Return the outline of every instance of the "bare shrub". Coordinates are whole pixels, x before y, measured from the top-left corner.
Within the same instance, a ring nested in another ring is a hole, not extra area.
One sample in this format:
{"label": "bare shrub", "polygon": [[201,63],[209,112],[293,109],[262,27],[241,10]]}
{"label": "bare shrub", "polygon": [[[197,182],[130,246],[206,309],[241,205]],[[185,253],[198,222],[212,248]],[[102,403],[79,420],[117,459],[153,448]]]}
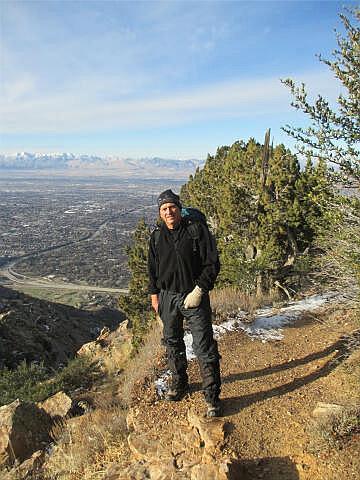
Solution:
{"label": "bare shrub", "polygon": [[314,265],[316,267],[312,273],[311,278],[314,285],[328,289],[330,288],[335,291],[341,292],[359,308],[360,276],[360,200],[355,198],[349,199],[344,199],[340,202],[328,205],[329,211],[337,212],[337,216],[326,235],[318,238],[317,246],[322,253]]}
{"label": "bare shrub", "polygon": [[211,305],[216,317],[223,318],[240,310],[242,310],[252,315],[260,307],[266,305],[270,305],[279,300],[279,295],[275,292],[259,294],[251,294],[244,292],[239,288],[234,286],[231,286],[220,289],[216,289],[210,292]]}
{"label": "bare shrub", "polygon": [[322,417],[313,422],[311,429],[317,445],[321,448],[327,446],[333,448],[341,448],[345,441],[355,434],[360,433],[360,406],[344,406],[343,409]]}

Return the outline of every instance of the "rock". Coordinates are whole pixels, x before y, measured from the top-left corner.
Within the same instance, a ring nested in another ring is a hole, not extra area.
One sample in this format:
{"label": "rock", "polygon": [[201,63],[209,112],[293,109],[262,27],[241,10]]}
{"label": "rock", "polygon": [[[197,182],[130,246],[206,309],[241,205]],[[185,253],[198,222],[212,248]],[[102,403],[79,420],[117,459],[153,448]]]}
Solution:
{"label": "rock", "polygon": [[173,460],[172,452],[169,448],[169,439],[163,437],[159,438],[153,434],[148,434],[144,433],[140,434],[136,433],[131,433],[128,437],[128,444],[130,449],[136,460],[149,462],[149,464],[154,463],[158,463],[159,461],[172,462]]}
{"label": "rock", "polygon": [[176,459],[177,467],[183,470],[185,469],[189,469],[200,462],[203,449],[201,445],[202,440],[197,430],[182,427],[175,430],[173,436],[171,447],[171,451]]}
{"label": "rock", "polygon": [[45,458],[45,452],[40,450],[33,453],[31,457],[19,465],[14,471],[15,475],[16,475],[16,479],[21,480],[25,480],[34,476],[40,468],[44,462]]}
{"label": "rock", "polygon": [[0,464],[12,465],[16,461],[22,462],[29,457],[36,451],[41,449],[51,441],[50,432],[53,423],[51,417],[43,410],[39,408],[34,404],[29,402],[23,402],[17,399],[10,404],[0,407]]}
{"label": "rock", "polygon": [[210,419],[201,417],[194,412],[193,410],[189,410],[188,414],[188,418],[189,424],[197,429],[201,437],[205,444],[205,449],[211,450],[215,449],[219,447],[223,444],[224,440],[225,431],[224,430],[225,425],[225,421],[219,418],[214,418]]}
{"label": "rock", "polygon": [[126,320],[122,322],[116,330],[115,332],[117,337],[119,334],[125,340],[131,340],[132,338],[132,333],[130,328],[129,327],[129,322],[130,321]]}
{"label": "rock", "polygon": [[97,338],[98,341],[107,339],[110,334],[110,329],[107,327],[103,327],[100,332]]}
{"label": "rock", "polygon": [[[128,472],[128,479],[173,480],[227,480],[229,472],[228,465],[231,461],[220,452],[224,442],[224,430],[225,422],[221,419],[207,419],[199,416],[193,411],[188,412],[188,421],[174,421],[170,428],[163,428],[155,427],[148,429],[139,421],[136,408],[131,408],[127,417],[127,425],[131,432],[128,436],[128,443],[133,461],[138,467]],[[116,476],[106,477],[107,480],[122,480],[126,477],[122,471]]]}
{"label": "rock", "polygon": [[65,393],[61,391],[50,397],[43,402],[38,402],[37,406],[45,411],[49,416],[59,418],[64,418],[68,414],[71,409],[72,405],[72,401],[70,397],[65,394]]}
{"label": "rock", "polygon": [[148,470],[144,465],[139,462],[134,462],[129,466],[127,468],[123,468],[122,466],[115,464],[110,467],[106,473],[104,480],[142,480],[149,479],[149,474]]}
{"label": "rock", "polygon": [[345,406],[337,404],[332,404],[320,402],[318,402],[315,408],[312,413],[312,416],[316,418],[321,418],[328,417],[332,415],[336,415],[344,411],[346,408]]}
{"label": "rock", "polygon": [[229,478],[227,465],[207,464],[195,465],[191,470],[191,480],[228,480]]}
{"label": "rock", "polygon": [[95,356],[100,353],[103,349],[102,345],[95,340],[87,343],[83,344],[80,349],[76,352],[77,356],[87,356],[91,357]]}
{"label": "rock", "polygon": [[172,461],[170,463],[170,461],[167,463],[151,463],[149,466],[149,471],[150,479],[153,480],[172,480],[176,478],[178,478],[177,475],[177,471]]}
{"label": "rock", "polygon": [[128,327],[128,320],[122,322],[116,330],[112,332],[106,327],[103,328],[100,333],[95,340],[84,344],[82,346],[77,352],[78,356],[84,355],[85,356],[94,356],[101,355],[104,349],[112,346],[110,345],[116,346],[127,343],[130,343],[132,339],[132,335],[131,331]]}

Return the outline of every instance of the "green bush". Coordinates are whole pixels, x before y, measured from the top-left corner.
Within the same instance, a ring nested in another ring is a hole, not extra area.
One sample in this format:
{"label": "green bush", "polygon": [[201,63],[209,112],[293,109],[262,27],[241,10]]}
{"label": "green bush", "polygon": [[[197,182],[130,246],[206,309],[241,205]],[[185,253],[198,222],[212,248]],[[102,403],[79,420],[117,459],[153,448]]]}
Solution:
{"label": "green bush", "polygon": [[258,143],[252,138],[246,143],[242,141],[235,142],[232,146],[219,148],[215,156],[209,156],[203,168],[198,170],[181,189],[182,204],[199,208],[206,214],[209,225],[217,240],[221,266],[218,285],[240,287],[243,292],[260,294],[271,291],[277,283],[284,285],[289,279],[291,289],[294,276],[305,252],[312,256],[314,252],[312,247],[316,238],[328,224],[331,213],[328,205],[335,195],[326,164],[321,161],[315,163],[308,159],[305,168],[301,170],[297,157],[282,145],[270,146],[270,130],[266,135],[264,145]]}
{"label": "green bush", "polygon": [[58,371],[54,378],[54,383],[56,386],[57,390],[71,391],[81,386],[86,387],[90,386],[99,375],[99,371],[94,363],[86,356],[81,356],[73,359],[62,369]]}
{"label": "green bush", "polygon": [[53,393],[53,387],[50,383],[46,382],[49,378],[49,373],[45,368],[43,364],[28,364],[24,361],[14,370],[9,370],[7,367],[0,371],[0,405],[8,404],[17,398],[24,400],[40,401]]}
{"label": "green bush", "polygon": [[43,363],[39,364],[32,363],[28,365],[24,360],[14,371],[7,368],[0,370],[0,405],[8,404],[18,398],[24,401],[41,401],[59,391],[62,390],[69,392],[80,386],[89,386],[94,380],[98,374],[97,369],[87,357],[79,357],[72,360],[63,368],[55,372],[47,370]]}

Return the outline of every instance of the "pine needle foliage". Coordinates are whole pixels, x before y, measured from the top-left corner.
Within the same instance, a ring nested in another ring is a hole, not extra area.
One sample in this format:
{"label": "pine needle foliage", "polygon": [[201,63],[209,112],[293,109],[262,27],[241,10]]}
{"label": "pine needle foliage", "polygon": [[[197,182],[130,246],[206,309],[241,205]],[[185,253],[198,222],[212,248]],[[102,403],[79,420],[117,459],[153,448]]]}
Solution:
{"label": "pine needle foliage", "polygon": [[125,249],[128,257],[128,265],[131,273],[131,277],[128,295],[119,297],[119,308],[126,316],[130,321],[133,333],[133,344],[135,348],[139,347],[154,318],[149,300],[148,289],[148,270],[147,266],[148,252],[148,247],[150,236],[150,229],[146,224],[144,218],[138,223],[133,235],[132,244]]}
{"label": "pine needle foliage", "polygon": [[61,390],[71,392],[80,386],[85,387],[89,387],[96,379],[100,374],[99,370],[88,357],[82,356],[73,359],[64,367],[55,372],[50,371],[45,367],[43,363],[27,363],[24,361],[18,365],[16,369],[11,370],[6,368],[0,370],[0,406],[11,402],[18,398],[23,401],[41,401]]}
{"label": "pine needle foliage", "polygon": [[[345,197],[340,195],[327,203],[327,226],[319,236],[317,243],[322,255],[318,258],[317,269],[313,276],[314,281],[324,283],[334,289],[347,293],[354,299],[359,299],[358,294],[360,287],[360,200],[360,64],[360,7],[346,10],[348,14],[339,14],[344,27],[344,34],[336,33],[337,46],[331,59],[325,59],[320,55],[319,60],[328,66],[340,84],[343,92],[337,99],[337,104],[332,108],[328,100],[319,93],[316,102],[310,103],[304,83],[298,87],[292,79],[282,81],[290,90],[293,96],[292,106],[304,112],[310,121],[309,128],[300,128],[288,125],[283,129],[296,140],[299,151],[313,158],[320,157],[321,161],[339,167],[332,174],[332,180],[339,187],[353,187]],[[317,194],[322,195],[322,187]]]}
{"label": "pine needle foliage", "polygon": [[301,171],[297,158],[284,145],[270,146],[270,132],[267,133],[263,146],[252,138],[246,143],[238,140],[233,145],[219,148],[215,156],[209,155],[203,169],[196,172],[182,188],[181,193],[182,203],[194,206],[204,211],[218,243],[222,266],[219,282],[224,285],[236,285],[250,293],[270,290],[276,282],[286,282],[292,286],[299,281],[299,272],[304,273],[304,266],[302,262],[313,243],[315,237],[326,221],[325,202],[334,195],[328,177],[328,172],[324,162],[319,162],[314,166],[309,158],[305,171]]}
{"label": "pine needle foliage", "polygon": [[340,81],[343,92],[338,96],[336,108],[332,108],[329,101],[320,93],[314,103],[309,100],[304,82],[298,85],[290,78],[283,80],[293,96],[292,106],[306,114],[311,123],[308,128],[297,127],[286,125],[283,130],[297,140],[299,151],[315,157],[322,158],[331,163],[338,166],[340,170],[342,183],[360,186],[360,164],[359,159],[360,145],[360,13],[360,7],[348,11],[352,17],[339,14],[345,29],[345,36],[337,32],[337,42],[338,48],[334,50],[332,59],[325,59],[320,55],[319,60],[328,66],[336,78]]}

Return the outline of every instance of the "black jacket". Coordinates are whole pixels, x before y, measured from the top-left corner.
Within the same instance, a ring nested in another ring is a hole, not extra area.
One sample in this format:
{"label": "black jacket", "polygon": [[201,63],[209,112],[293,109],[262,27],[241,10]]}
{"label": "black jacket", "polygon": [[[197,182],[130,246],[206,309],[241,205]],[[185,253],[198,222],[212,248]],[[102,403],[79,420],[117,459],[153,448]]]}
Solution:
{"label": "black jacket", "polygon": [[161,225],[158,240],[155,240],[155,231],[151,236],[149,246],[148,264],[149,276],[149,294],[157,294],[161,289],[181,293],[188,293],[197,285],[205,291],[210,291],[213,287],[220,268],[215,242],[206,226],[198,221],[196,225],[198,234],[195,241],[189,231],[184,218],[174,230],[169,230],[164,223]]}

